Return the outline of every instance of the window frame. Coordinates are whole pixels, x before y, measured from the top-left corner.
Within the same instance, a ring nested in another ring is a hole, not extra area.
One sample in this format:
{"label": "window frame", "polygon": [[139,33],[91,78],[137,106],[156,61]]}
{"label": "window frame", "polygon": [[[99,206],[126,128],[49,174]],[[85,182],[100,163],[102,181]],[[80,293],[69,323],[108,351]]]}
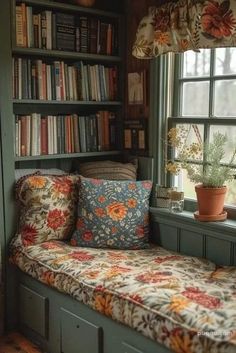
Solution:
{"label": "window frame", "polygon": [[[197,77],[195,76],[183,77],[183,54],[174,54],[174,63],[172,76],[167,77],[168,83],[173,79],[174,80],[173,93],[173,108],[171,114],[166,117],[168,130],[178,124],[190,123],[193,124],[200,124],[204,126],[204,134],[203,138],[206,142],[210,135],[210,126],[217,125],[232,126],[236,126],[236,117],[217,117],[213,115],[214,99],[214,88],[216,80],[235,79],[236,81],[236,74],[222,75],[214,75],[215,59],[216,57],[214,49],[211,49],[210,60],[210,70],[209,75]],[[198,82],[200,81],[209,81],[209,113],[207,117],[201,117],[182,115],[181,108],[181,103],[183,100],[183,82]],[[193,199],[185,198],[185,209],[188,211],[195,211],[197,202]],[[228,205],[224,207],[228,213],[228,218],[236,219],[236,207]],[[172,186],[173,184],[174,177],[168,174],[166,182],[168,186]],[[168,157],[171,157],[171,150],[168,150]],[[235,173],[236,175],[236,168]]]}

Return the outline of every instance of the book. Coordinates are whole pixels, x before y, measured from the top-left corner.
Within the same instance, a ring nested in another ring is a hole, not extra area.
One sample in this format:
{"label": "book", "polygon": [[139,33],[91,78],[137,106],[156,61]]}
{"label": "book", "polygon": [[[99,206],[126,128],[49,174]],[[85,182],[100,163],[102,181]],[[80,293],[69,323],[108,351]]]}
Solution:
{"label": "book", "polygon": [[75,32],[76,34],[75,27],[75,16],[71,14],[61,13],[56,13],[56,48],[59,50],[71,51],[75,51],[75,38],[76,40]]}
{"label": "book", "polygon": [[135,152],[146,152],[147,150],[147,121],[146,117],[141,119],[132,119],[124,121],[124,147],[125,149],[129,149]]}

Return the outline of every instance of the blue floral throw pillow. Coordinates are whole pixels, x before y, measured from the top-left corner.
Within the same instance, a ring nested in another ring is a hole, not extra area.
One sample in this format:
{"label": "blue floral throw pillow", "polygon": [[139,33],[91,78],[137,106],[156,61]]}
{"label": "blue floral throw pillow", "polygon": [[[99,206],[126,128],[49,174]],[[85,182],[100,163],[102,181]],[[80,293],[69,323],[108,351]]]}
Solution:
{"label": "blue floral throw pillow", "polygon": [[71,240],[71,245],[101,248],[134,249],[148,248],[149,224],[149,198],[152,186],[152,181],[114,181],[85,178],[81,177],[80,182],[79,192],[78,215],[76,227]]}

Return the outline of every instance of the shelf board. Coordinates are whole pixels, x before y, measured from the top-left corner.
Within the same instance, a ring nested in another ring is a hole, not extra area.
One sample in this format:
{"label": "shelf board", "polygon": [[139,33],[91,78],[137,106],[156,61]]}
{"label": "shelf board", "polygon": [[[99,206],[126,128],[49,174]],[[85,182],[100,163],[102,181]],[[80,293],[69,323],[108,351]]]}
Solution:
{"label": "shelf board", "polygon": [[34,104],[41,105],[73,105],[96,106],[118,106],[122,104],[122,102],[120,101],[72,101],[66,100],[68,101],[63,101],[49,100],[51,101],[46,100],[42,100],[22,99],[13,99],[13,104],[16,105],[30,104],[30,105]]}
{"label": "shelf board", "polygon": [[15,162],[20,162],[37,160],[41,160],[60,159],[74,158],[79,157],[77,158],[86,157],[95,157],[104,156],[117,155],[121,154],[121,151],[104,151],[100,152],[91,152],[79,153],[59,154],[33,156],[15,157]]}
{"label": "shelf board", "polygon": [[[68,4],[58,2],[49,0],[24,0],[24,1],[27,5],[38,6],[45,8],[50,8],[54,10],[59,9],[57,10],[61,10],[70,11],[74,13],[76,12],[89,14],[103,17],[120,18],[121,15],[113,12],[107,11],[102,10],[91,7],[92,8],[79,6],[78,5]],[[17,0],[16,3],[20,3],[21,1],[22,0]]]}
{"label": "shelf board", "polygon": [[12,53],[15,54],[26,55],[35,56],[50,57],[59,59],[61,59],[84,60],[92,62],[92,61],[96,61],[96,62],[100,61],[104,63],[109,62],[121,62],[121,59],[122,60],[120,56],[115,56],[105,55],[86,53],[73,52],[58,50],[51,50],[35,48],[29,48],[13,47],[12,49]]}

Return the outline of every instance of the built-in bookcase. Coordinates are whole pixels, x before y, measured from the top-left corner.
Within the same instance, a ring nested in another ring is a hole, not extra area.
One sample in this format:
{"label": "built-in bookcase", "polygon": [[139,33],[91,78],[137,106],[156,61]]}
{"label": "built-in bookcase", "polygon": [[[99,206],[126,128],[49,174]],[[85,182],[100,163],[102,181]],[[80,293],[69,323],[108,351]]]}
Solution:
{"label": "built-in bookcase", "polygon": [[124,81],[123,71],[123,42],[122,31],[124,22],[122,15],[93,8],[81,7],[66,3],[40,0],[28,0],[24,1],[12,0],[12,91],[14,138],[14,151],[16,166],[29,165],[29,161],[38,161],[68,159],[80,157],[93,157],[117,155],[122,149],[122,124],[124,93],[122,85]]}

